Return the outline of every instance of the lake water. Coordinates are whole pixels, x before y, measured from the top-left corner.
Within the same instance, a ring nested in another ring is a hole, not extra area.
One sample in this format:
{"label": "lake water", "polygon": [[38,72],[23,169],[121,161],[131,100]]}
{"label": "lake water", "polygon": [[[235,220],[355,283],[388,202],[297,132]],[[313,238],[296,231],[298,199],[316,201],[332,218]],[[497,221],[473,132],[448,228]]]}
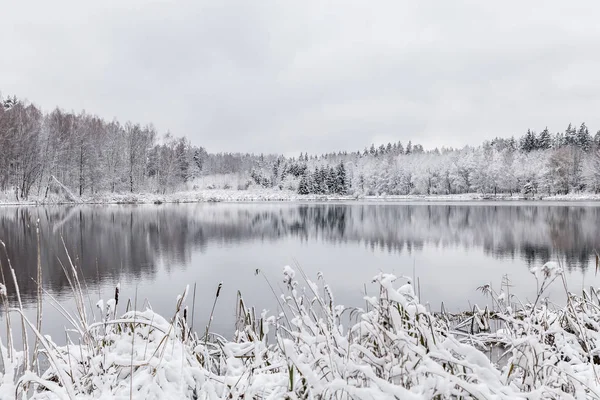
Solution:
{"label": "lake water", "polygon": [[[224,282],[211,329],[229,336],[233,327],[236,293],[240,290],[248,304],[276,312],[275,297],[262,275],[256,275],[256,269],[262,270],[276,290],[282,280],[282,270],[285,265],[299,265],[314,281],[321,271],[340,304],[362,306],[364,291],[375,294],[370,280],[380,271],[417,278],[421,300],[437,311],[442,301],[449,310],[457,311],[488,302],[475,288],[489,282],[498,290],[505,274],[513,284],[511,291],[523,299],[534,299],[537,283],[528,270],[549,260],[559,261],[565,268],[569,289],[577,293],[584,287],[600,285],[600,279],[595,276],[595,250],[600,248],[600,206],[595,203],[516,203],[377,203],[311,204],[289,203],[195,204],[24,207],[0,207],[0,240],[4,241],[21,289],[21,294],[31,316],[35,313],[37,245],[35,222],[39,220],[44,289],[68,308],[74,309],[71,291],[61,266],[68,263],[65,246],[84,279],[89,304],[112,298],[116,284],[121,286],[120,310],[124,309],[125,299],[137,296],[138,306],[147,298],[154,309],[166,316],[173,314],[177,295],[189,284],[191,292],[196,284],[195,327],[203,330],[211,310],[217,285]],[[64,338],[65,319],[44,301],[44,331],[55,337]],[[559,303],[564,296],[563,284],[555,283],[548,295]],[[8,290],[14,301],[14,285],[8,282]],[[0,257],[6,277],[6,256]]]}

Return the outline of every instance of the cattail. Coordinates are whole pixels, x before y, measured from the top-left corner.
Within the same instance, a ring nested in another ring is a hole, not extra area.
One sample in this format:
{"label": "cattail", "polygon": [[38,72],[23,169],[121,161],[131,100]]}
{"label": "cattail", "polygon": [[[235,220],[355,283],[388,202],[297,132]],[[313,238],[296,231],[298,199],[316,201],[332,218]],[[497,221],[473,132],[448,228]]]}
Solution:
{"label": "cattail", "polygon": [[118,304],[119,296],[119,285],[117,285],[115,289],[115,297],[114,295],[115,303],[115,309]]}
{"label": "cattail", "polygon": [[220,291],[222,287],[222,282],[220,282],[217,289],[216,296],[218,299],[220,292]]}

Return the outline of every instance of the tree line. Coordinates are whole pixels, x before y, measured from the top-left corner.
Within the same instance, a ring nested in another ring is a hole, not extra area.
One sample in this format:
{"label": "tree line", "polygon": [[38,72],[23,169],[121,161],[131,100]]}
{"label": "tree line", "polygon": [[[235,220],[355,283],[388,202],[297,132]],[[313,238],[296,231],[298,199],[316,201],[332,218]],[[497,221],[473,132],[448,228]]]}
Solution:
{"label": "tree line", "polygon": [[[354,152],[341,151],[323,154],[302,153],[297,157],[285,157],[281,155],[240,153],[209,153],[201,146],[192,145],[187,139],[168,134],[160,135],[153,126],[130,122],[108,121],[86,112],[74,113],[58,109],[45,113],[33,104],[12,97],[0,99],[0,192],[13,192],[17,199],[47,196],[54,178],[79,196],[110,192],[147,192],[162,193],[175,190],[192,190],[196,188],[248,189],[252,187],[294,191],[300,194],[326,194],[381,195],[487,193],[555,194],[586,191],[600,193],[600,130],[593,137],[585,123],[579,125],[569,124],[564,132],[551,133],[547,127],[538,133],[529,129],[521,137],[496,138],[475,146],[425,150],[422,145],[408,141],[374,145]],[[201,186],[212,177],[210,185]]]}
{"label": "tree line", "polygon": [[[65,186],[80,196],[108,192],[163,192],[182,188],[186,184],[203,175],[222,174],[249,170],[262,164],[258,162],[259,157],[250,154],[228,153],[208,154],[203,147],[193,145],[185,138],[177,138],[169,133],[160,136],[151,124],[145,125],[129,122],[122,124],[116,120],[108,121],[83,111],[79,113],[67,112],[58,108],[46,114],[36,106],[13,97],[0,98],[0,192],[13,191],[17,200],[27,198],[32,195],[46,197],[54,177]],[[261,156],[264,164],[272,162],[277,156]]]}
{"label": "tree line", "polygon": [[330,194],[343,195],[347,194],[348,188],[348,184],[346,174],[346,169],[342,160],[335,168],[331,165],[327,167],[323,166],[315,168],[313,172],[310,174],[306,168],[300,179],[298,186],[298,193],[304,195],[313,193],[316,194]]}

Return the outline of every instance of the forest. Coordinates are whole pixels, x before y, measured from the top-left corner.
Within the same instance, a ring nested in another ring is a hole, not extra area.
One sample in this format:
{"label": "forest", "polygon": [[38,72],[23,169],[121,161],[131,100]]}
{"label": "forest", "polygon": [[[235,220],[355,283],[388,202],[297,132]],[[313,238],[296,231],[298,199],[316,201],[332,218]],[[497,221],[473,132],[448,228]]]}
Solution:
{"label": "forest", "polygon": [[600,130],[593,136],[585,123],[577,124],[568,123],[564,132],[551,132],[546,128],[537,132],[529,128],[523,135],[511,135],[460,148],[444,148],[426,149],[412,141],[372,145],[362,150],[319,154],[300,153],[296,158],[273,154],[210,153],[203,147],[191,144],[185,137],[177,137],[168,132],[160,135],[154,126],[129,122],[109,121],[84,111],[76,113],[57,108],[50,112],[43,112],[37,105],[12,97],[0,98],[0,192],[9,194],[15,200],[46,197],[55,180],[78,196],[108,193],[161,193],[207,189],[249,190],[255,188],[289,191],[300,194],[347,195],[421,195],[474,193],[497,194],[549,195],[600,191]]}

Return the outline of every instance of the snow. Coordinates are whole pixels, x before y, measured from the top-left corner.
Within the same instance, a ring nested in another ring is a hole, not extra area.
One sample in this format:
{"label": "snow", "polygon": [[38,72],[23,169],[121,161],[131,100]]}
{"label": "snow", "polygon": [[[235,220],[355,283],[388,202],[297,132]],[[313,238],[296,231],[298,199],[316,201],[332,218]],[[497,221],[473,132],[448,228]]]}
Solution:
{"label": "snow", "polygon": [[483,195],[479,193],[470,193],[446,195],[437,194],[427,195],[363,195],[348,196],[334,195],[299,195],[295,191],[274,189],[256,189],[245,190],[219,189],[205,189],[176,192],[164,195],[151,193],[105,193],[92,196],[73,197],[74,201],[62,196],[52,195],[47,198],[32,196],[27,200],[16,201],[8,193],[0,193],[0,205],[30,205],[53,204],[151,204],[174,203],[221,202],[253,202],[286,201],[351,201],[384,202],[420,201],[437,202],[449,201],[453,202],[480,201],[519,201],[524,200],[557,201],[600,201],[600,194],[586,193],[573,193],[566,195],[562,195],[526,197],[520,194],[514,195],[503,194],[493,195]]}
{"label": "snow", "polygon": [[295,271],[289,266],[285,266],[283,271],[284,277],[284,283],[288,284],[290,283],[294,280],[295,276]]}
{"label": "snow", "polygon": [[70,204],[74,203],[85,204],[151,204],[174,203],[221,202],[245,202],[268,201],[292,201],[307,200],[311,201],[334,200],[351,200],[355,198],[348,196],[324,195],[298,195],[295,191],[274,189],[231,190],[227,189],[203,189],[199,190],[183,191],[164,195],[151,193],[105,193],[92,196],[83,196],[72,201],[65,197],[53,195],[46,198],[40,198],[32,196],[27,200],[16,202],[7,194],[0,193],[0,205],[9,205]]}
{"label": "snow", "polygon": [[[369,311],[349,310],[334,304],[333,295],[325,282],[319,289],[307,280],[312,290],[300,289],[296,270],[286,265],[282,270],[287,290],[283,313],[276,318],[261,312],[259,318],[242,304],[240,312],[243,317],[233,340],[199,337],[190,331],[182,315],[187,289],[177,298],[176,316],[166,319],[150,309],[127,312],[117,318],[95,323],[82,323],[86,334],[61,348],[46,338],[42,343],[51,360],[47,370],[40,374],[30,370],[20,373],[26,354],[13,350],[10,354],[1,341],[0,399],[16,397],[38,399],[226,399],[230,398],[365,399],[419,399],[442,398],[489,399],[598,398],[600,383],[590,357],[597,355],[600,344],[600,309],[588,297],[571,296],[567,307],[526,306],[514,311],[498,302],[501,327],[493,332],[489,331],[489,313],[486,308],[475,307],[480,333],[455,332],[445,316],[431,314],[417,299],[408,279],[382,273],[373,278],[379,285],[378,295],[369,299]],[[562,271],[556,263],[550,262],[532,272],[548,278],[561,275]],[[489,348],[499,348],[504,355],[502,362],[496,363],[486,355]],[[97,308],[114,310],[114,299],[98,302]],[[359,312],[354,323],[344,320],[344,311]],[[26,382],[34,386],[25,395],[21,389]]]}
{"label": "snow", "polygon": [[535,275],[538,280],[552,279],[562,274],[562,269],[557,262],[550,261],[546,263],[540,267],[534,267],[530,268],[530,272]]}

